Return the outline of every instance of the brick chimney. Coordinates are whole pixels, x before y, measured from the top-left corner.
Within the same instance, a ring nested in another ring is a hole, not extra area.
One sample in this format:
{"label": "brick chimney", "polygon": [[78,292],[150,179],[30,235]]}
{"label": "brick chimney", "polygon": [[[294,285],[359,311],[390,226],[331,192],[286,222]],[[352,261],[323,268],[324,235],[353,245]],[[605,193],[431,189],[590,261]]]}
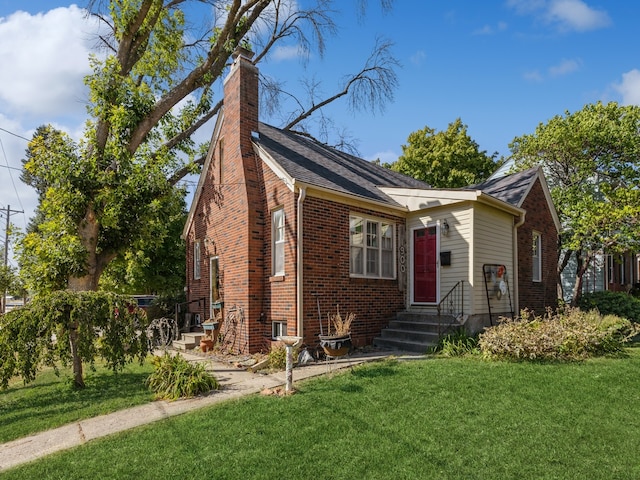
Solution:
{"label": "brick chimney", "polygon": [[[225,124],[228,119],[231,124],[238,123],[237,129],[234,133],[227,131],[226,137],[230,132],[232,136],[239,135],[239,139],[235,139],[244,156],[250,152],[253,156],[253,149],[251,139],[251,134],[258,131],[258,69],[251,61],[253,53],[239,46],[232,56],[234,60],[229,73],[224,82],[224,106]],[[235,147],[228,139],[224,141],[227,149]],[[235,126],[230,129],[235,131]]]}
{"label": "brick chimney", "polygon": [[216,227],[219,237],[225,239],[226,247],[220,257],[224,270],[225,309],[234,305],[243,308],[244,324],[238,326],[236,347],[239,351],[254,352],[263,347],[263,326],[255,324],[263,309],[264,288],[264,213],[265,205],[261,185],[261,165],[255,154],[252,141],[252,133],[258,131],[258,68],[250,61],[253,54],[239,47],[233,54],[234,61],[224,82],[224,98],[223,121],[220,138],[223,143],[222,177],[223,193],[222,217]]}

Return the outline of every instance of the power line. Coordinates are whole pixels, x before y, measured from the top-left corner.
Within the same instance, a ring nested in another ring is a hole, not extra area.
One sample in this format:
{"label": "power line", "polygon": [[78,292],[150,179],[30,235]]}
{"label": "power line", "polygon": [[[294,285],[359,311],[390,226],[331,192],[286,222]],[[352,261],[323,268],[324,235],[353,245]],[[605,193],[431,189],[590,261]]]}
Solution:
{"label": "power line", "polygon": [[[9,170],[9,175],[17,198],[21,208],[24,210],[15,182],[13,176]],[[8,159],[4,148],[4,145],[1,138],[0,139],[0,148],[4,157],[6,165],[6,167],[10,168],[9,165]]]}
{"label": "power line", "polygon": [[[9,240],[10,218],[11,214],[16,213],[25,213],[22,211],[12,210],[9,204],[6,209],[6,220],[4,252],[4,266],[6,270],[8,263]],[[5,288],[3,292],[2,291],[3,296],[1,304],[1,313],[5,313],[5,303],[6,299],[7,289]]]}
{"label": "power line", "polygon": [[28,142],[31,140],[18,134],[12,132],[1,127],[0,126],[0,131],[2,131],[16,137],[24,140]]}
{"label": "power line", "polygon": [[17,167],[13,167],[8,165],[0,165],[0,168],[5,168],[18,171],[22,171],[22,169]]}

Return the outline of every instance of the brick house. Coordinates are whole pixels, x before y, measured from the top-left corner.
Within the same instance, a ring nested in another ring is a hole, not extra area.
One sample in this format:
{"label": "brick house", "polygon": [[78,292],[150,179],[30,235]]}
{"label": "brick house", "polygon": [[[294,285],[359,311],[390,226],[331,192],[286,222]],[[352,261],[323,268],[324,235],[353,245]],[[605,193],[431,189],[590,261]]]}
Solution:
{"label": "brick house", "polygon": [[[474,328],[489,322],[492,311],[512,312],[518,307],[517,286],[509,281],[520,259],[516,234],[525,224],[526,197],[538,195],[535,183],[516,204],[478,189],[437,190],[419,181],[301,136],[258,122],[258,71],[247,55],[237,54],[224,85],[224,108],[217,118],[210,147],[183,232],[187,245],[187,301],[195,324],[222,312],[222,333],[236,352],[253,352],[267,350],[277,335],[298,335],[308,347],[316,344],[329,312],[354,312],[357,317],[350,332],[355,346],[371,345],[402,311],[425,316],[436,312],[441,301],[460,284],[465,285],[455,320]],[[554,233],[542,226],[552,223],[541,214],[538,230],[544,239]],[[505,279],[503,296],[488,282]],[[555,278],[543,273],[545,296],[550,282],[555,286]],[[545,243],[544,270],[548,256],[555,261],[557,257]],[[494,269],[487,275],[486,265],[501,265],[501,270]]]}

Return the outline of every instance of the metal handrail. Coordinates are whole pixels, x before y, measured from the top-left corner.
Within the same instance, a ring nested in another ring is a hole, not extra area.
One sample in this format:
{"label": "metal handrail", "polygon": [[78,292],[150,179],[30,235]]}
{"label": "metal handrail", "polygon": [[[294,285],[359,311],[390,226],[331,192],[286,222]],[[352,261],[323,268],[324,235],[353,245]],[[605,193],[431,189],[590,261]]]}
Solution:
{"label": "metal handrail", "polygon": [[442,319],[443,307],[445,307],[445,313],[453,316],[457,318],[464,316],[464,280],[459,280],[440,301],[437,306],[438,324],[439,334],[442,335]]}

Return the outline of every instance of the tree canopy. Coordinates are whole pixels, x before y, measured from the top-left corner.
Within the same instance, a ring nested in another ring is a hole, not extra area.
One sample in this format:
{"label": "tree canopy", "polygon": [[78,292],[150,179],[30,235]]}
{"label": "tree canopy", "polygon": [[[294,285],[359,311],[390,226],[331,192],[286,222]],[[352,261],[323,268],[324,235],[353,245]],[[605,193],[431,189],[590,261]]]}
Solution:
{"label": "tree canopy", "polygon": [[481,182],[487,178],[499,167],[500,163],[496,158],[497,152],[490,156],[485,151],[481,151],[478,144],[468,135],[466,127],[459,118],[449,124],[447,130],[438,132],[428,126],[410,134],[407,141],[407,145],[402,146],[403,153],[396,162],[389,166],[394,170],[408,175],[425,182],[435,188],[457,188]]}
{"label": "tree canopy", "polygon": [[[223,100],[215,97],[234,50],[241,44],[254,49],[256,63],[268,58],[266,53],[286,39],[323,54],[325,37],[336,32],[330,0],[321,0],[303,5],[282,0],[95,0],[89,2],[90,11],[106,26],[107,33],[99,37],[104,51],[90,57],[92,72],[85,80],[89,90],[88,119],[82,140],[75,142],[67,135],[48,126],[40,127],[30,143],[24,165],[24,177],[40,192],[39,219],[26,235],[20,251],[21,267],[29,271],[30,288],[40,292],[68,288],[76,291],[95,290],[105,269],[117,256],[133,252],[137,243],[151,241],[150,229],[162,222],[178,181],[190,172],[197,172],[202,164],[207,145],[197,145],[192,139],[193,134],[219,112]],[[389,42],[380,42],[361,70],[349,76],[338,92],[321,101],[314,97],[307,108],[302,103],[294,118],[287,119],[286,128],[305,131],[304,120],[328,102],[343,97],[355,99],[353,105],[381,107],[390,98],[396,83],[394,68],[397,64],[391,55]],[[208,7],[213,16],[206,28],[201,28],[203,7]],[[388,8],[391,1],[381,0],[382,8]],[[365,10],[366,0],[357,4]],[[277,88],[270,91],[277,97]]]}
{"label": "tree canopy", "polygon": [[614,102],[606,103],[587,104],[582,110],[555,116],[546,123],[538,125],[534,133],[515,138],[510,146],[515,167],[521,169],[539,165],[543,167],[562,226],[561,239],[563,255],[559,263],[560,272],[565,268],[571,255],[577,255],[576,285],[573,295],[574,304],[580,295],[583,275],[593,260],[594,254],[602,251],[613,253],[638,248],[637,230],[640,216],[640,106],[621,106]]}

